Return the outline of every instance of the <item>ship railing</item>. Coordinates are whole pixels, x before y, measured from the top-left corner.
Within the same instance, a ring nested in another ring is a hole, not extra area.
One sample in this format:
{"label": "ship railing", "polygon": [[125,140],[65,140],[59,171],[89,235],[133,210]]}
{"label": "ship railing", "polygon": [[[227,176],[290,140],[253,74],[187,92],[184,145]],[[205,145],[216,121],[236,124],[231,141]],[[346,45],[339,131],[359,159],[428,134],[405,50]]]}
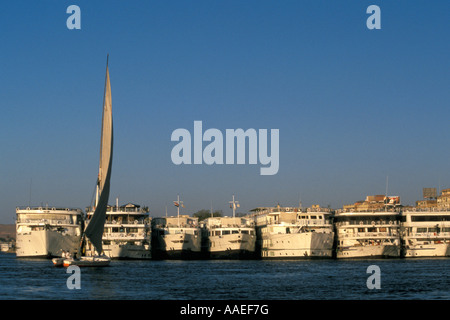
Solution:
{"label": "ship railing", "polygon": [[288,207],[283,207],[279,207],[263,208],[260,210],[256,212],[249,215],[247,216],[252,217],[268,214],[270,213],[285,212],[296,212],[300,214],[301,213],[321,213],[319,212],[326,213],[331,213],[333,210],[329,208],[321,208],[323,207],[315,208],[310,208]]}
{"label": "ship railing", "polygon": [[145,219],[127,219],[125,220],[108,220],[105,222],[106,224],[121,225],[126,225],[124,224],[131,225],[136,225],[140,224],[142,225],[146,223]]}
{"label": "ship railing", "polygon": [[207,227],[212,229],[217,228],[240,228],[238,229],[244,228],[248,228],[252,229],[255,227],[252,225],[239,225],[235,224],[231,225],[230,224],[216,225],[210,225],[210,226],[206,224]]}
{"label": "ship railing", "polygon": [[58,226],[75,225],[71,219],[60,219],[56,220],[50,219],[33,219],[21,218],[17,220],[17,223],[24,224],[30,224],[30,225],[34,224],[47,225]]}
{"label": "ship railing", "polygon": [[429,207],[427,208],[407,208],[402,211],[403,212],[405,213],[410,212],[439,212],[443,211],[446,212],[450,211],[450,207]]}
{"label": "ship railing", "polygon": [[182,224],[184,223],[176,224],[170,223],[166,225],[165,226],[165,227],[176,228],[199,228],[199,226],[198,225],[190,224]]}
{"label": "ship railing", "polygon": [[145,213],[145,211],[140,207],[122,207],[112,206],[108,206],[107,211],[108,212],[113,212],[136,213]]}
{"label": "ship railing", "polygon": [[296,222],[296,224],[307,225],[315,225],[313,226],[322,225],[327,226],[331,225],[331,222],[326,220],[320,219],[298,219]]}
{"label": "ship railing", "polygon": [[17,209],[15,210],[26,210],[45,211],[72,211],[81,212],[83,211],[79,208],[59,207],[39,206],[19,206],[15,208]]}
{"label": "ship railing", "polygon": [[339,238],[376,238],[380,237],[385,238],[398,238],[398,235],[394,233],[384,232],[366,232],[360,233],[362,232],[358,233],[355,233],[339,234]]}
{"label": "ship railing", "polygon": [[400,223],[399,221],[395,220],[367,220],[358,220],[354,221],[341,221],[335,222],[335,225],[338,226],[377,226],[384,225],[382,226],[395,225],[399,225]]}
{"label": "ship railing", "polygon": [[351,213],[357,214],[360,213],[388,213],[394,215],[399,215],[402,211],[403,210],[399,207],[390,207],[388,206],[387,208],[383,207],[370,209],[356,209],[358,210],[352,209],[337,209],[334,214]]}
{"label": "ship railing", "polygon": [[410,233],[409,237],[413,236],[415,237],[432,238],[446,237],[450,237],[450,232],[433,232],[419,233],[415,232],[417,233]]}
{"label": "ship railing", "polygon": [[145,238],[146,234],[146,233],[143,232],[139,233],[130,233],[120,232],[118,233],[104,233],[103,235],[103,239],[106,240],[113,240],[131,238]]}

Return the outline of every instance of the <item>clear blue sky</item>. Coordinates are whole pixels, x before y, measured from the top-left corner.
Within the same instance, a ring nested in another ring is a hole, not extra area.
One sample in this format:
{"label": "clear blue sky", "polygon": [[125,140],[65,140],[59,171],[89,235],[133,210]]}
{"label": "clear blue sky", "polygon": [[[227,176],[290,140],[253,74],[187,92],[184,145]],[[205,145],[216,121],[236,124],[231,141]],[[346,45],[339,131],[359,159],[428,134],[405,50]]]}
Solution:
{"label": "clear blue sky", "polygon": [[[233,1],[10,1],[3,3],[0,12],[0,148],[0,223],[14,223],[15,207],[44,204],[84,208],[90,204],[96,181],[99,152],[101,112],[106,56],[109,52],[115,136],[111,197],[110,202],[132,202],[149,206],[153,216],[164,215],[166,204],[170,215],[176,212],[172,202],[179,193],[186,206],[185,214],[212,207],[231,215],[228,203],[234,193],[243,212],[258,206],[297,205],[300,198],[304,205],[319,204],[336,208],[364,199],[366,195],[386,193],[386,176],[389,180],[389,194],[401,196],[403,205],[422,198],[422,187],[450,188],[450,132],[449,128],[450,104],[450,1],[419,1],[344,0],[338,1]],[[204,129],[280,129],[280,168],[275,176],[259,176],[260,165],[173,165],[170,155],[174,143],[169,139],[173,130],[183,128],[193,131],[193,120],[202,120]],[[81,30],[68,30],[66,8],[73,3],[81,8]],[[381,8],[381,30],[368,30],[366,8],[373,3]]]}

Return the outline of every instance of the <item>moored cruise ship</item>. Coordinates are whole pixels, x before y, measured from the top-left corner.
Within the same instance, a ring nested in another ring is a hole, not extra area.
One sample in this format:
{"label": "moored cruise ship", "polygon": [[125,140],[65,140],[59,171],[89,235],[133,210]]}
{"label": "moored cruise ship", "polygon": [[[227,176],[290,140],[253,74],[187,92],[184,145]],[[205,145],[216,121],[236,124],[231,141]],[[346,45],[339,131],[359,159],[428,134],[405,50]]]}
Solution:
{"label": "moored cruise ship", "polygon": [[201,257],[202,253],[202,242],[201,229],[198,224],[198,219],[187,215],[180,215],[175,217],[158,217],[152,219],[152,254],[154,259],[196,259]]}
{"label": "moored cruise ship", "polygon": [[430,208],[426,209],[413,209],[402,212],[401,232],[402,234],[402,256],[407,258],[416,257],[441,257],[450,256],[450,211],[444,210],[440,210],[436,208]]}
{"label": "moored cruise ship", "polygon": [[56,257],[60,257],[67,252],[73,254],[77,252],[83,228],[83,213],[80,209],[70,208],[47,207],[30,207],[16,208],[16,257],[43,257],[47,258]]}
{"label": "moored cruise ship", "polygon": [[396,207],[399,203],[399,197],[388,197],[381,195],[368,196],[364,202],[358,202],[350,206],[346,206],[335,214],[335,226],[337,235],[336,258],[377,258],[400,257],[400,251],[401,247],[400,238],[400,214]]}
{"label": "moored cruise ship", "polygon": [[255,258],[256,233],[254,223],[252,219],[240,217],[213,217],[203,220],[206,240],[207,255],[211,258],[226,259],[248,259]]}
{"label": "moored cruise ship", "polygon": [[274,208],[258,208],[259,212],[255,216],[257,230],[261,254],[261,258],[266,259],[284,259],[307,258],[331,258],[332,254],[334,235],[330,210],[314,206],[305,210],[300,208],[284,207],[278,206]]}
{"label": "moored cruise ship", "polygon": [[340,212],[335,215],[335,223],[337,235],[337,258],[356,258],[379,257],[400,257],[400,246],[399,213],[394,211],[374,211],[370,212]]}
{"label": "moored cruise ship", "polygon": [[[151,259],[151,229],[149,213],[147,209],[135,204],[130,203],[120,206],[116,202],[116,206],[107,206],[106,219],[102,238],[104,254],[113,259]],[[93,255],[93,249],[88,242],[86,250],[86,255]],[[86,226],[89,222],[89,219],[93,213],[93,208],[88,208]]]}

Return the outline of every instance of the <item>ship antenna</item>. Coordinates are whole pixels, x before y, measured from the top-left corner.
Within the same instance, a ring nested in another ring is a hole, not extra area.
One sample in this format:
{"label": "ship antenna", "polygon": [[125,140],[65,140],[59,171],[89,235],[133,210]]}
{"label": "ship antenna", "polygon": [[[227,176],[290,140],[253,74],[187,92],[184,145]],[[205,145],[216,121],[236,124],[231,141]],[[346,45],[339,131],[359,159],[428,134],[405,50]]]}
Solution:
{"label": "ship antenna", "polygon": [[386,178],[386,187],[385,202],[385,209],[387,212],[387,207],[388,195],[387,197],[388,191],[388,175]]}

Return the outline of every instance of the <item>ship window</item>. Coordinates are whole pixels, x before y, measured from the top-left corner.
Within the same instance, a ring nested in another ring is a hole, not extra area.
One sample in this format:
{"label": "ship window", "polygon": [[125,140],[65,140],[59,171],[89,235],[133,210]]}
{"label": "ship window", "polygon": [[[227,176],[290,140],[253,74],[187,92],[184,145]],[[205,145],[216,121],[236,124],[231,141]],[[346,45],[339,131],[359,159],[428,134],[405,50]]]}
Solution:
{"label": "ship window", "polygon": [[230,230],[223,230],[222,233],[223,235],[230,234]]}
{"label": "ship window", "polygon": [[313,215],[315,216],[311,216],[311,219],[317,219],[317,216]]}
{"label": "ship window", "polygon": [[368,232],[375,232],[378,230],[374,227],[370,227],[372,228],[368,228]]}
{"label": "ship window", "polygon": [[233,229],[232,232],[232,234],[238,234],[239,232],[239,230],[237,230]]}
{"label": "ship window", "polygon": [[247,230],[241,230],[241,233],[244,234],[249,234],[249,231]]}
{"label": "ship window", "polygon": [[427,228],[417,228],[417,232],[419,233],[423,233],[427,232]]}
{"label": "ship window", "polygon": [[450,221],[450,216],[412,216],[411,219],[411,221]]}

